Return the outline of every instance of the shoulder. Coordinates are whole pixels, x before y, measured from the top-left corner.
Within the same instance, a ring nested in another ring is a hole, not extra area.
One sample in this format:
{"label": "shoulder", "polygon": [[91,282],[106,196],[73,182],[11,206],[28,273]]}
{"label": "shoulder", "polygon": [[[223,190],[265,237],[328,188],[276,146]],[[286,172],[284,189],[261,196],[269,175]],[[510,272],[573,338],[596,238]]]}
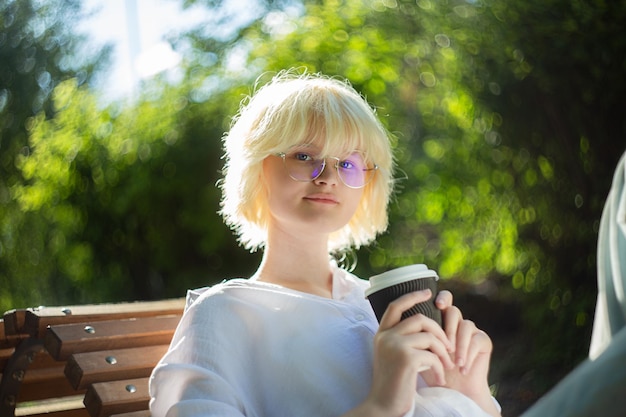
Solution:
{"label": "shoulder", "polygon": [[[224,289],[228,287],[230,281],[225,280],[220,283],[210,286],[193,289],[188,290],[186,296],[186,301],[185,310],[188,309],[200,299],[207,299],[213,297],[222,293]],[[241,281],[239,278],[232,281]]]}
{"label": "shoulder", "polygon": [[242,302],[244,292],[255,291],[249,280],[238,278],[237,279],[225,280],[221,283],[206,287],[189,290],[186,297],[185,313],[198,308],[222,308],[230,304]]}
{"label": "shoulder", "polygon": [[249,316],[256,316],[260,319],[269,313],[297,302],[300,297],[292,291],[276,285],[245,279],[232,279],[210,287],[201,288],[188,291],[185,315],[192,316],[200,315],[205,318],[215,321],[219,319],[232,322],[236,317],[243,318]]}
{"label": "shoulder", "polygon": [[187,294],[186,306],[175,336],[174,340],[178,340],[183,337],[192,343],[204,343],[208,340],[213,340],[217,338],[225,338],[229,340],[240,340],[245,339],[247,332],[253,322],[251,317],[258,323],[268,314],[259,314],[254,301],[254,289],[250,288],[245,279],[237,279],[220,283],[212,286],[189,290]]}

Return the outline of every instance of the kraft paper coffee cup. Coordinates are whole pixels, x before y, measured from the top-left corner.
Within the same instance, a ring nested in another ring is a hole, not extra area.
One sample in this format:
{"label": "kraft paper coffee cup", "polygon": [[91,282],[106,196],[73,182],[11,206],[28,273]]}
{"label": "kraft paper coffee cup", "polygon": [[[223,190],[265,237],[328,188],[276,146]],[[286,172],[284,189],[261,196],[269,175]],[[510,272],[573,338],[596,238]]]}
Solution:
{"label": "kraft paper coffee cup", "polygon": [[415,264],[390,270],[381,274],[370,277],[370,287],[365,292],[379,322],[387,308],[388,304],[402,295],[407,293],[421,290],[430,289],[432,294],[431,298],[424,302],[417,304],[402,314],[402,319],[420,313],[434,320],[441,326],[442,322],[441,311],[435,307],[434,301],[437,294],[437,282],[439,278],[436,272],[429,269],[425,264]]}

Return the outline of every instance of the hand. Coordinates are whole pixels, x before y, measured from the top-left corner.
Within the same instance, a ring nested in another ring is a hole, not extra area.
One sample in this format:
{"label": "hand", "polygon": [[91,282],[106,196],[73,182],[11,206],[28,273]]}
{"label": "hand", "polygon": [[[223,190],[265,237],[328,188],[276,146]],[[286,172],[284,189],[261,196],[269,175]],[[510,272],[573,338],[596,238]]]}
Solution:
{"label": "hand", "polygon": [[476,327],[475,323],[464,318],[459,308],[453,305],[453,295],[448,291],[443,291],[438,294],[435,303],[442,312],[444,326],[446,335],[452,347],[450,358],[456,366],[445,369],[445,376],[446,384],[439,384],[440,376],[430,370],[421,374],[429,385],[439,385],[454,389],[471,398],[487,411],[495,415],[499,415],[493,403],[488,383],[488,374],[491,355],[493,348],[492,341],[486,333]]}
{"label": "hand", "polygon": [[415,393],[418,373],[425,368],[430,368],[430,374],[437,385],[446,385],[446,368],[451,371],[455,366],[451,356],[453,346],[441,327],[433,320],[422,315],[417,315],[401,320],[402,313],[417,303],[428,300],[431,296],[430,289],[407,294],[390,303],[381,320],[378,332],[374,338],[374,363],[372,388],[366,402],[386,415],[403,415],[411,408]]}

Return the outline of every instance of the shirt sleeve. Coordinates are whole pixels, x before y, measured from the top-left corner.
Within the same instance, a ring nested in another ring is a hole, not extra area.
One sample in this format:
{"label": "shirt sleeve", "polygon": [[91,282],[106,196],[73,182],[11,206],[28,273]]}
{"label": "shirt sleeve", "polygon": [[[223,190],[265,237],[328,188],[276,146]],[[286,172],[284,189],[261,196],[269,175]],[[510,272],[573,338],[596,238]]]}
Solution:
{"label": "shirt sleeve", "polygon": [[237,335],[233,334],[240,328],[219,305],[212,307],[213,302],[195,303],[186,310],[178,326],[168,351],[155,368],[150,379],[150,408],[153,417],[178,417],[207,416],[236,417],[253,415],[246,412],[244,393],[246,388],[238,385],[238,381],[246,381],[241,376],[244,371],[243,367],[236,358],[241,359],[236,345]]}
{"label": "shirt sleeve", "polygon": [[425,387],[419,389],[415,397],[413,409],[413,417],[420,417],[424,416],[433,417],[490,417],[490,415],[480,408],[474,401],[457,391],[448,388],[438,387]]}
{"label": "shirt sleeve", "polygon": [[615,171],[612,184],[603,209],[600,225],[597,248],[597,272],[598,292],[589,356],[594,361],[609,345],[613,337],[626,327],[626,305],[623,300],[626,292],[626,152],[621,158]]}

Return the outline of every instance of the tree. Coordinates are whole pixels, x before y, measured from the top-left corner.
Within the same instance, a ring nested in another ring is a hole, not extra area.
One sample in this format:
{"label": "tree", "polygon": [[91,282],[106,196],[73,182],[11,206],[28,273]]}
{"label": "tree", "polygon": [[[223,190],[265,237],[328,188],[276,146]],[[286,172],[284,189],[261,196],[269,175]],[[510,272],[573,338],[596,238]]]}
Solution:
{"label": "tree", "polygon": [[64,1],[0,0],[0,23],[3,28],[0,38],[0,285],[4,289],[0,294],[0,305],[9,306],[23,302],[27,294],[42,295],[37,290],[45,280],[44,265],[47,261],[43,256],[38,238],[42,224],[39,218],[22,214],[11,197],[11,190],[24,180],[16,166],[16,159],[30,154],[27,136],[31,118],[40,113],[52,117],[50,95],[56,85],[63,80],[74,77],[81,83],[88,83],[94,73],[96,62],[107,55],[107,49],[93,54],[81,50],[81,37],[71,31],[69,22],[81,19],[80,4],[77,0]]}
{"label": "tree", "polygon": [[196,287],[217,280],[212,274],[221,276],[237,270],[237,259],[245,254],[237,251],[235,240],[216,214],[220,197],[216,184],[220,171],[221,140],[229,99],[216,97],[211,102],[197,103],[190,101],[190,92],[184,87],[155,89],[125,109],[114,104],[104,109],[100,109],[93,94],[70,80],[54,89],[55,118],[46,119],[42,114],[32,121],[30,128],[30,144],[33,150],[29,156],[20,158],[18,165],[26,180],[26,184],[14,187],[14,197],[22,210],[41,220],[38,239],[42,256],[46,261],[45,300],[50,303],[93,302],[120,300],[156,299],[180,295],[181,287]]}

